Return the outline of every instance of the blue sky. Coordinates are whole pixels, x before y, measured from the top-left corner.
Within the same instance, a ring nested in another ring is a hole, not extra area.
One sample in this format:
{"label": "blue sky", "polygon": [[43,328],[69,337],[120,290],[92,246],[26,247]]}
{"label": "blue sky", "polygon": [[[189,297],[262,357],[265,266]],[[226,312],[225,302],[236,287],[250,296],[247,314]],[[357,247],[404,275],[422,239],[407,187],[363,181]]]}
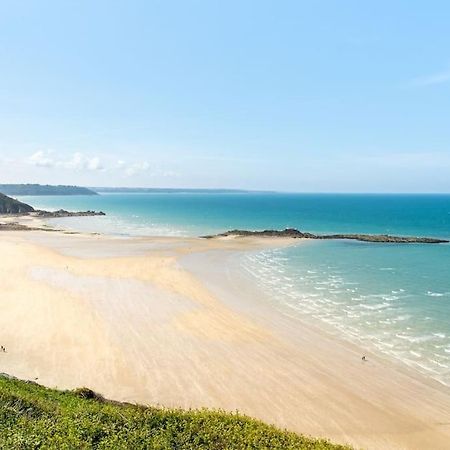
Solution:
{"label": "blue sky", "polygon": [[260,1],[22,1],[4,0],[0,5],[0,182],[66,183],[96,186],[217,187],[323,192],[450,192],[450,3],[446,1]]}

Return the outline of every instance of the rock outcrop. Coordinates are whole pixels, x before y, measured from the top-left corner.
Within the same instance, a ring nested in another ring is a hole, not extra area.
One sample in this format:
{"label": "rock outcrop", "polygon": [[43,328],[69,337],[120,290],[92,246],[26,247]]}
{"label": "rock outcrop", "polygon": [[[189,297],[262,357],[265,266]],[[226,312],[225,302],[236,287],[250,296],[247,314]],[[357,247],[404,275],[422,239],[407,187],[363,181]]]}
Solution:
{"label": "rock outcrop", "polygon": [[55,211],[36,210],[31,206],[0,193],[0,215],[16,215],[20,216],[29,215],[34,217],[45,218],[77,217],[82,216],[103,216],[106,214],[101,211],[94,211],[90,210],[73,212],[62,209]]}
{"label": "rock outcrop", "polygon": [[22,214],[26,214],[34,212],[34,208],[29,205],[24,203],[0,193],[0,214],[7,215]]}
{"label": "rock outcrop", "polygon": [[203,236],[207,238],[234,236],[276,237],[310,239],[322,240],[339,239],[343,239],[356,240],[365,242],[384,243],[423,243],[427,244],[446,243],[450,242],[450,241],[444,239],[425,237],[411,237],[384,235],[358,234],[344,234],[318,235],[306,232],[302,232],[293,228],[289,228],[282,230],[265,230],[261,231],[241,230],[235,229],[213,236]]}
{"label": "rock outcrop", "polygon": [[55,211],[35,210],[31,215],[36,217],[45,218],[54,218],[71,217],[94,216],[105,216],[106,214],[102,211],[94,211],[90,210],[86,211],[71,212],[63,209]]}
{"label": "rock outcrop", "polygon": [[[48,231],[45,229],[37,227],[33,227],[15,222],[0,222],[0,231],[35,231],[39,230],[39,231],[43,230]],[[47,229],[50,230],[52,229]]]}

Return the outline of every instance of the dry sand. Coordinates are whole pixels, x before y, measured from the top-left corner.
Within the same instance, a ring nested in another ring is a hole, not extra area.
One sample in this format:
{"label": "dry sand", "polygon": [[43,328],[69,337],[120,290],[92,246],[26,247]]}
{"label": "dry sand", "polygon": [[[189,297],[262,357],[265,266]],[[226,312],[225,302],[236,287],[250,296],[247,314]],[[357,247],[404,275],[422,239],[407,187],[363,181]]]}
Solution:
{"label": "dry sand", "polygon": [[291,241],[245,239],[225,239],[145,238],[121,239],[102,236],[70,235],[54,232],[4,232],[0,233],[0,344],[7,348],[7,353],[0,353],[0,371],[57,388],[89,387],[112,399],[167,406],[220,408],[239,411],[292,430],[370,449],[404,448],[431,449],[450,448],[450,392],[445,388],[404,370],[371,353],[366,363],[361,361],[362,349],[337,340],[322,330],[278,312],[257,288],[246,282],[229,261],[238,252],[273,245],[289,245]]}

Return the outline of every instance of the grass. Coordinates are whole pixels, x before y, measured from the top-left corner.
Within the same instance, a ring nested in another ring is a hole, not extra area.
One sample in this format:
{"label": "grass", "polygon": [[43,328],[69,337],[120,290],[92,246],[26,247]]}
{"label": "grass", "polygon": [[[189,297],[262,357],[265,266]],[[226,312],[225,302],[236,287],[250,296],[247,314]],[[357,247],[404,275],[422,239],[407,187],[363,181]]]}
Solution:
{"label": "grass", "polygon": [[46,388],[34,383],[27,382],[0,375],[0,449],[106,449],[211,450],[245,449],[252,450],[273,449],[277,450],[306,449],[323,450],[348,448],[332,444],[324,440],[317,440],[290,432],[280,430],[275,427],[236,413],[232,414],[218,411],[167,409],[109,402],[85,387],[74,391],[60,391]]}

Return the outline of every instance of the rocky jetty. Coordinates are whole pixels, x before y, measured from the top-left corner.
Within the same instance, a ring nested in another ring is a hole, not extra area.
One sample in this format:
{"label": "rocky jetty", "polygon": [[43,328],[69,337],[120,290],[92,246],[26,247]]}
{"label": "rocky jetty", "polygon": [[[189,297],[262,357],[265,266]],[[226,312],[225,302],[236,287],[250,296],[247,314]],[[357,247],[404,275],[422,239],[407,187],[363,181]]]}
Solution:
{"label": "rocky jetty", "polygon": [[377,243],[422,243],[427,244],[448,243],[448,240],[426,237],[411,237],[384,235],[358,234],[344,234],[318,235],[306,232],[302,232],[293,228],[288,228],[283,230],[265,230],[261,231],[241,230],[236,229],[212,236],[204,236],[205,238],[209,238],[231,236],[240,236],[244,237],[248,236],[263,237],[278,237],[300,239],[332,240],[341,239],[345,239]]}
{"label": "rocky jetty", "polygon": [[8,215],[21,214],[26,214],[34,212],[34,208],[29,205],[24,203],[0,193],[0,214]]}

